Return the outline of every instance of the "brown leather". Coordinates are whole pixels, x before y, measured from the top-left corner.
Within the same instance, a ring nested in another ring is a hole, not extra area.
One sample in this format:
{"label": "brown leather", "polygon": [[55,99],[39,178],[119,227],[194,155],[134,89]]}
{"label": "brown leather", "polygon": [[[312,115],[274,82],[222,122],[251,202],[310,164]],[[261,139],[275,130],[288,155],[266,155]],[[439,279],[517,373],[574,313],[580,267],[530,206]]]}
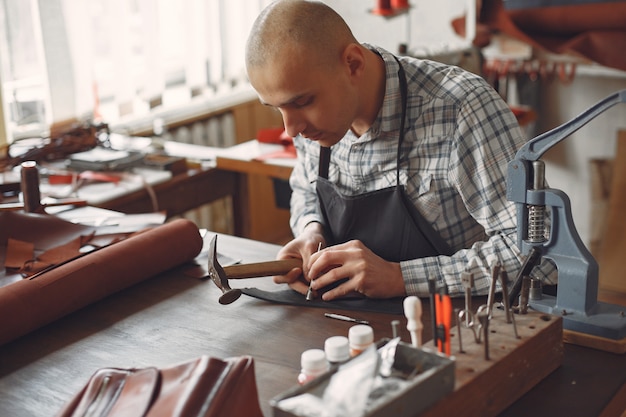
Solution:
{"label": "brown leather", "polygon": [[61,411],[58,416],[68,417],[73,416],[101,416],[112,415],[133,417],[138,416],[144,416],[153,401],[160,383],[160,374],[156,368],[134,369],[103,368],[98,370],[90,379],[86,385]]}
{"label": "brown leather", "polygon": [[[0,345],[12,340],[116,292],[194,259],[201,251],[203,243],[197,226],[189,220],[179,219],[135,234],[126,239],[57,265],[51,269],[25,279],[20,278],[7,284],[0,279],[0,319]],[[68,238],[75,239],[89,229],[45,215],[23,214],[8,212],[0,214],[0,247],[7,244],[9,238],[33,243],[36,254],[62,244]]]}
{"label": "brown leather", "polygon": [[[99,136],[104,134],[108,135],[108,125],[91,126],[72,126],[68,130],[61,132],[51,132],[51,137],[47,138],[41,138],[40,143],[29,146],[24,144],[24,142],[28,143],[31,141],[24,141],[16,140],[9,145],[7,155],[0,155],[0,170],[4,171],[8,169],[16,166],[25,161],[34,161],[38,162],[60,160],[74,153],[90,150],[99,144]],[[15,149],[15,152],[10,152]]]}
{"label": "brown leather", "polygon": [[194,360],[161,369],[154,368],[134,369],[102,368],[96,372],[81,391],[58,413],[56,417],[81,417],[86,415],[104,417],[207,417],[230,416],[263,417],[258,400],[253,358],[248,356],[236,357],[223,360],[206,356],[202,356]]}
{"label": "brown leather", "polygon": [[[528,8],[509,10],[504,7],[502,0],[482,1],[482,8],[477,24],[483,28],[487,27],[492,32],[501,32],[527,43],[536,48],[558,54],[569,54],[582,57],[606,66],[622,70],[626,70],[626,9],[626,2],[595,2],[587,4],[575,4],[560,6]],[[452,20],[452,27],[459,33],[464,27],[464,17]]]}

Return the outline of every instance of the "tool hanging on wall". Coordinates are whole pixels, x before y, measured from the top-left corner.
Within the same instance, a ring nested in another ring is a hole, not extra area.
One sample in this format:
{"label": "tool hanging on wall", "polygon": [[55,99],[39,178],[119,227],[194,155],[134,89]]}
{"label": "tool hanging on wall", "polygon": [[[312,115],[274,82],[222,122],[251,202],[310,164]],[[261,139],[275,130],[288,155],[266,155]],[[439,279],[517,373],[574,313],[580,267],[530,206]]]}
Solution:
{"label": "tool hanging on wall", "polygon": [[[531,256],[533,251],[539,251],[542,256],[553,261],[557,265],[559,282],[556,297],[544,295],[539,300],[529,299],[529,307],[542,312],[563,316],[563,327],[567,331],[565,341],[620,353],[626,353],[626,318],[623,306],[598,302],[598,264],[586,247],[577,232],[572,217],[570,200],[563,191],[545,187],[543,161],[538,159],[553,146],[614,105],[626,102],[626,89],[609,96],[570,121],[527,142],[508,165],[507,199],[516,203],[518,228],[517,243],[523,254]],[[543,214],[547,205],[551,208],[551,222],[548,238],[543,232]]]}

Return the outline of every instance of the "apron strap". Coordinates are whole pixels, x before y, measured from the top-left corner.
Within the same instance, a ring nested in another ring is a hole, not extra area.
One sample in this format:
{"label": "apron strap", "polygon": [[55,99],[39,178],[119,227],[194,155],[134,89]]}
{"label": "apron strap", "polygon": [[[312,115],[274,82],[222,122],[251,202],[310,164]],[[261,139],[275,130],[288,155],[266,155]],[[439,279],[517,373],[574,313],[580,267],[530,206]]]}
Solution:
{"label": "apron strap", "polygon": [[318,171],[318,176],[325,179],[328,179],[329,167],[330,158],[331,152],[331,147],[326,147],[320,146],[320,151]]}
{"label": "apron strap", "polygon": [[407,82],[405,72],[402,65],[396,56],[394,55],[399,67],[398,71],[398,75],[401,95],[402,113],[401,123],[400,124],[399,141],[397,149],[397,160],[396,164],[397,180],[397,186],[401,185],[400,184],[400,163],[401,147],[404,139],[405,131],[405,122],[407,114],[407,101],[408,103],[407,94]]}

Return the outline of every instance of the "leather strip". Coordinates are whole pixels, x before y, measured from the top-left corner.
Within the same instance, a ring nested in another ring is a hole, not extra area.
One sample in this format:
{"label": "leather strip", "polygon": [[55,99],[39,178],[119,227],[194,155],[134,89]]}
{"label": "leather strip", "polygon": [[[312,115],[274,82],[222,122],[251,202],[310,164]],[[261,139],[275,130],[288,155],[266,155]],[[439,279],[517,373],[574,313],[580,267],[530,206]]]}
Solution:
{"label": "leather strip", "polygon": [[270,291],[266,291],[255,288],[245,288],[241,291],[248,296],[278,304],[301,306],[332,309],[372,312],[381,313],[396,314],[400,315],[404,314],[403,309],[403,297],[388,299],[352,298],[347,298],[339,300],[325,301],[318,299],[307,301],[303,295],[293,290]]}

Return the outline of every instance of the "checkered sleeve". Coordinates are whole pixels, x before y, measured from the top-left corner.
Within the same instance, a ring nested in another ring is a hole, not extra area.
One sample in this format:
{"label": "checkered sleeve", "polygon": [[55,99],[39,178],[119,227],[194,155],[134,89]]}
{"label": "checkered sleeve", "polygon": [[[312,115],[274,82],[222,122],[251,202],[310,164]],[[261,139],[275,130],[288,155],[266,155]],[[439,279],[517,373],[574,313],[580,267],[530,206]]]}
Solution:
{"label": "checkered sleeve", "polygon": [[[401,266],[408,295],[428,296],[428,278],[446,283],[452,296],[464,295],[464,289],[460,279],[461,272],[468,271],[474,274],[474,295],[487,295],[491,281],[491,265],[496,262],[504,268],[512,281],[520,269],[523,259],[516,242],[517,233],[515,205],[506,198],[507,163],[514,158],[516,150],[524,142],[517,122],[506,104],[492,88],[478,85],[467,96],[458,117],[452,154],[449,160],[449,179],[459,193],[468,212],[484,229],[487,238],[475,241],[470,247],[460,250],[450,256],[439,256],[401,262]],[[536,269],[536,275],[552,282],[554,269],[545,262],[541,268]],[[497,290],[501,289],[498,283]]]}

